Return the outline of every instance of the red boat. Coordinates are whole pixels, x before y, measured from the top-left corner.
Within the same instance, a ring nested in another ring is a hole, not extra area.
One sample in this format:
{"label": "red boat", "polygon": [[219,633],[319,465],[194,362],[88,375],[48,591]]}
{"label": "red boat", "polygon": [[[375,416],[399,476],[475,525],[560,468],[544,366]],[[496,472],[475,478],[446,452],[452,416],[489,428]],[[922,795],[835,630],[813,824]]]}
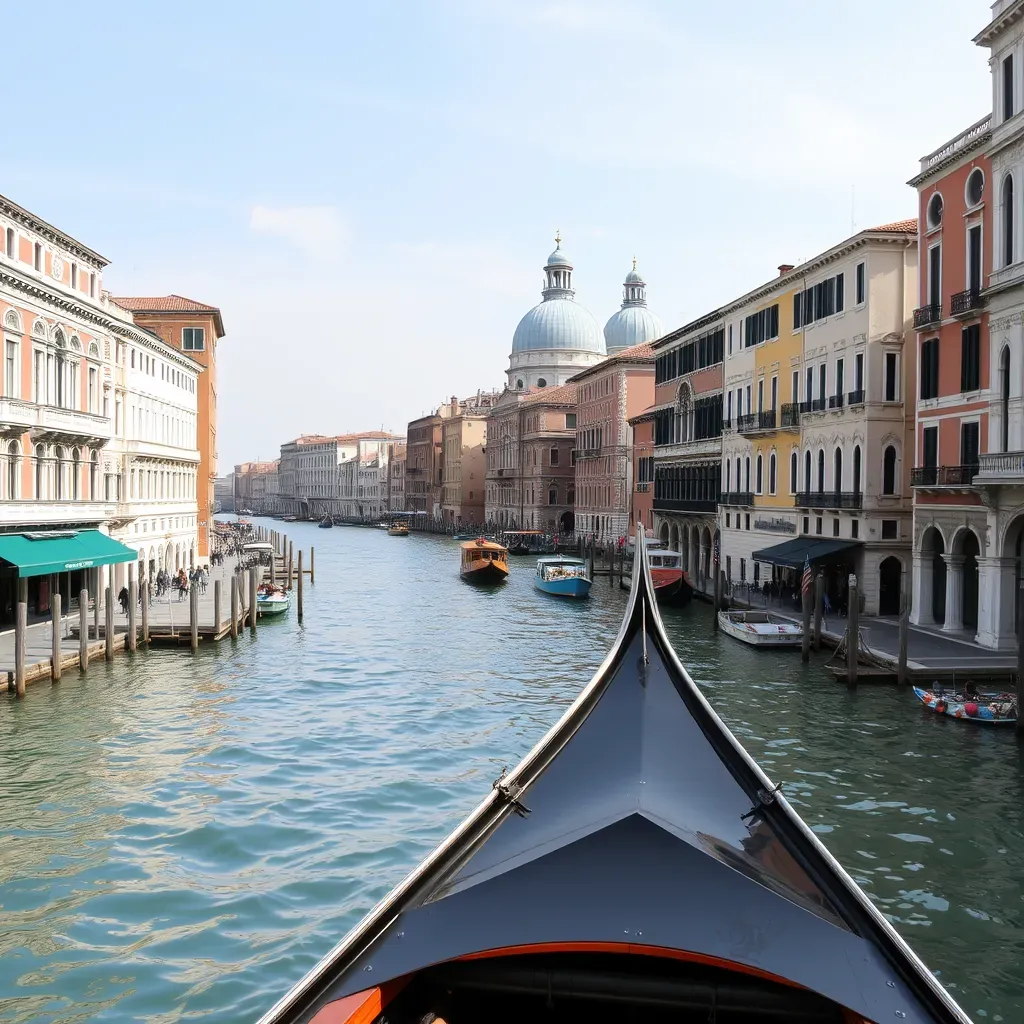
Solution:
{"label": "red boat", "polygon": [[[659,604],[667,606],[681,606],[689,603],[693,594],[693,590],[682,567],[681,554],[663,547],[657,542],[648,541],[649,566],[656,599]],[[621,583],[623,589],[630,590],[632,584],[631,575],[623,575]]]}

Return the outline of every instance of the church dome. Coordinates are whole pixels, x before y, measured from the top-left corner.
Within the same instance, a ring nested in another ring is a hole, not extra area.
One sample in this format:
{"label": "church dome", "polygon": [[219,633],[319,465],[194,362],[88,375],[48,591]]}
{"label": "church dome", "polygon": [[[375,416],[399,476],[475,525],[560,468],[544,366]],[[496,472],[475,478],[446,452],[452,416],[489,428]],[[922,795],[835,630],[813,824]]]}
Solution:
{"label": "church dome", "polygon": [[535,350],[583,350],[605,355],[605,345],[598,323],[590,312],[570,298],[551,298],[542,302],[529,311],[521,320],[515,331],[512,349],[513,353]]}
{"label": "church dome", "polygon": [[605,356],[605,344],[599,325],[591,313],[575,301],[571,281],[573,266],[560,246],[561,238],[556,234],[556,249],[550,255],[545,266],[545,287],[542,291],[543,301],[528,312],[517,326],[513,339],[512,354],[543,350],[583,351]]}
{"label": "church dome", "polygon": [[635,256],[632,269],[626,276],[623,288],[623,301],[620,309],[607,322],[603,331],[607,353],[611,355],[637,344],[652,341],[662,336],[664,329],[660,319],[647,308],[645,283],[637,270]]}

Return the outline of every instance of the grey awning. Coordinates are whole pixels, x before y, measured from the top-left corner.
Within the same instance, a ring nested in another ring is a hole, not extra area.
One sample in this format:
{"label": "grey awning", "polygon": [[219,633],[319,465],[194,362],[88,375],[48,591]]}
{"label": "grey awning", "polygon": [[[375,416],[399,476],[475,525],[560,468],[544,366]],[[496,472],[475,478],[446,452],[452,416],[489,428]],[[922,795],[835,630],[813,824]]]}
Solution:
{"label": "grey awning", "polygon": [[862,547],[862,541],[828,539],[806,536],[752,552],[753,560],[771,563],[777,565],[802,568],[807,558],[812,563],[836,560],[835,556],[852,554],[853,550]]}

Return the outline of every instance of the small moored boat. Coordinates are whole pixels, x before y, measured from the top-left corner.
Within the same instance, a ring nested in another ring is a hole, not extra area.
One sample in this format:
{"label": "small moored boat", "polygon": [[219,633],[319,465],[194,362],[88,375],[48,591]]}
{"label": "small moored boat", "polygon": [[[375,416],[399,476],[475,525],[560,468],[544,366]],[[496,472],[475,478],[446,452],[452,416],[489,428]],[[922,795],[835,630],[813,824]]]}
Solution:
{"label": "small moored boat", "polygon": [[257,609],[260,617],[275,616],[286,613],[290,606],[290,598],[287,592],[270,584],[262,584],[257,592]]}
{"label": "small moored boat", "polygon": [[507,549],[501,545],[483,538],[479,538],[473,541],[463,542],[460,546],[461,557],[460,574],[465,581],[476,583],[498,583],[506,579],[508,575]]}
{"label": "small moored boat", "polygon": [[989,694],[975,692],[967,694],[946,693],[924,689],[914,686],[913,691],[918,700],[932,711],[953,718],[992,725],[1015,725],[1017,720],[1017,696],[1011,693]]}
{"label": "small moored boat", "polygon": [[718,613],[719,628],[728,635],[747,644],[760,647],[792,647],[801,645],[803,634],[802,626],[769,611],[723,611]]}
{"label": "small moored boat", "polygon": [[319,528],[324,529],[333,528],[334,525],[332,517],[326,515],[319,524]]}
{"label": "small moored boat", "polygon": [[[681,606],[689,603],[692,598],[693,590],[682,567],[681,553],[667,549],[661,541],[645,540],[649,561],[649,568],[657,601],[664,606]],[[632,589],[632,576],[627,573],[622,576],[621,585],[624,589]]]}
{"label": "small moored boat", "polygon": [[397,521],[388,526],[387,530],[388,536],[399,537],[404,537],[409,535],[409,523],[402,521]]}
{"label": "small moored boat", "polygon": [[580,558],[569,556],[551,555],[538,558],[534,581],[537,588],[548,594],[578,598],[588,597],[592,582],[588,576],[586,563]]}
{"label": "small moored boat", "polygon": [[523,530],[505,530],[501,535],[509,554],[516,555],[540,554],[554,552],[553,538],[541,530],[525,529]]}
{"label": "small moored boat", "polygon": [[630,598],[618,637],[590,683],[514,771],[501,773],[474,811],[265,1015],[260,1024],[410,1022],[641,1021],[849,1024],[970,1024],[970,1019],[797,814],[785,796],[737,742],[680,663],[662,627],[643,546],[638,546]]}

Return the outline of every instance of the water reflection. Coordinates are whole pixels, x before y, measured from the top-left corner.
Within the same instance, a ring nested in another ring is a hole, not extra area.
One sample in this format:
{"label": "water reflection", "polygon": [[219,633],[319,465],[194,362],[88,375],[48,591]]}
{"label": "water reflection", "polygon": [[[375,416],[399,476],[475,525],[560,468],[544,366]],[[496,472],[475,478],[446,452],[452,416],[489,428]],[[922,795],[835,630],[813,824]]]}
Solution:
{"label": "water reflection", "polygon": [[[588,603],[560,601],[533,589],[531,560],[515,559],[505,587],[483,592],[459,583],[457,544],[430,537],[396,541],[377,531],[288,529],[301,545],[317,544],[317,585],[307,595],[305,628],[284,621],[199,658],[160,650],[112,665],[94,664],[86,680],[68,674],[60,686],[31,686],[26,700],[0,703],[0,1021],[253,1019],[474,805],[504,764],[512,764],[542,735],[598,665],[618,629],[624,596],[598,579]],[[882,688],[849,694],[815,663],[805,667],[792,652],[757,652],[711,632],[710,610],[699,605],[669,614],[667,626],[677,650],[718,711],[837,856],[978,1018],[1020,1020],[1023,1000],[1021,766],[1014,737],[926,715],[908,696]]]}

